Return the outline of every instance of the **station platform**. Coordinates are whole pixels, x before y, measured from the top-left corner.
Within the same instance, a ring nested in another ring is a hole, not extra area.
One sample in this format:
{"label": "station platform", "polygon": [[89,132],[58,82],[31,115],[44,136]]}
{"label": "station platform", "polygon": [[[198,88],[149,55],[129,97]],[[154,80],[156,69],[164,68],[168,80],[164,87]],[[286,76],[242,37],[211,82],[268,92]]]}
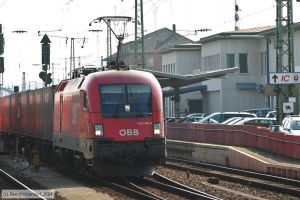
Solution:
{"label": "station platform", "polygon": [[202,143],[189,142],[176,140],[167,139],[167,156],[177,158],[214,164],[223,165],[223,166],[236,168],[248,170],[256,172],[279,176],[288,178],[299,179],[300,181],[300,160],[288,158],[253,148],[239,147],[233,146]]}

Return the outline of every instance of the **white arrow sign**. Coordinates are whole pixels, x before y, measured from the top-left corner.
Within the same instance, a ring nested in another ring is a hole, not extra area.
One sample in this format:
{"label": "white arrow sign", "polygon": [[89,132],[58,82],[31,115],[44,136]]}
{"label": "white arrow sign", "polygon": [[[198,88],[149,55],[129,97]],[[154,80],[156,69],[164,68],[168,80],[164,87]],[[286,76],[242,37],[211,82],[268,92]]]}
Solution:
{"label": "white arrow sign", "polygon": [[269,76],[270,84],[293,84],[300,83],[300,73],[269,73]]}

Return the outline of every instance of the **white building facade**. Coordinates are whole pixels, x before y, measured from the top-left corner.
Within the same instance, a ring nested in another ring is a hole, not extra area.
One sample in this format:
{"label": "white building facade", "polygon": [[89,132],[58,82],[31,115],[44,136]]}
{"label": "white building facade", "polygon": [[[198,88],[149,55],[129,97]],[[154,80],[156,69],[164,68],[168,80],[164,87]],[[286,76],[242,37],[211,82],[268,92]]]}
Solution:
{"label": "white building facade", "polygon": [[[206,90],[192,92],[192,93],[181,94],[180,112],[195,112],[195,110],[190,110],[189,100],[194,99],[198,100],[200,108],[196,110],[208,113],[222,111],[243,111],[247,109],[268,107],[276,108],[275,97],[265,95],[265,87],[269,82],[269,72],[276,72],[276,29],[273,27],[261,27],[259,28],[250,29],[231,32],[226,32],[213,35],[200,39],[201,50],[194,52],[187,51],[179,53],[178,50],[172,49],[162,52],[162,57],[163,71],[168,73],[185,74],[190,74],[194,72],[204,72],[227,68],[238,67],[237,73],[229,74],[221,78],[216,78],[199,83],[206,86]],[[294,50],[295,72],[300,71],[300,54],[300,23],[295,24],[294,39]],[[172,63],[174,67],[173,71],[168,71],[168,65]],[[171,111],[168,116],[174,116]]]}
{"label": "white building facade", "polygon": [[[161,52],[162,56],[162,71],[166,73],[175,74],[192,74],[194,70],[200,69],[201,63],[201,44],[185,44],[183,45],[175,45]],[[198,112],[202,110],[202,96],[199,91],[190,92],[185,94],[181,94],[180,103],[180,111],[181,115],[185,115],[189,112],[190,106],[194,106],[193,111]],[[173,97],[169,96],[164,98],[165,116],[168,117],[173,117],[175,116]],[[164,92],[165,91],[172,89],[168,87],[169,88],[164,88]],[[195,85],[202,85],[200,83]]]}

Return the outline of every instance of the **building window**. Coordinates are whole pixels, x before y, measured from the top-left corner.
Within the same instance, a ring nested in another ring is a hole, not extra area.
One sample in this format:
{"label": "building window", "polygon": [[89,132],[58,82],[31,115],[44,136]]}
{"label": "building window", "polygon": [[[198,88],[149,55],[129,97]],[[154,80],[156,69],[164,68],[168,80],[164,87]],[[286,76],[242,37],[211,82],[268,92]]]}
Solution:
{"label": "building window", "polygon": [[[164,102],[165,106],[165,116],[168,117],[173,117],[175,116],[174,107],[174,101],[170,99],[172,98],[170,97],[166,97]],[[176,70],[176,68],[175,63],[171,63],[169,64],[163,65],[163,72],[171,74],[175,74]]]}
{"label": "building window", "polygon": [[261,74],[262,76],[267,74],[267,56],[266,52],[261,52]]}
{"label": "building window", "polygon": [[172,74],[176,74],[175,63],[172,63]]}
{"label": "building window", "polygon": [[239,54],[239,67],[240,73],[248,73],[248,65],[247,58],[247,54],[243,53],[241,54]]}
{"label": "building window", "polygon": [[208,56],[202,58],[203,60],[203,69],[204,71],[208,71],[220,69],[220,54],[217,54]]}
{"label": "building window", "polygon": [[227,54],[227,68],[231,68],[235,67],[235,55],[233,54]]}

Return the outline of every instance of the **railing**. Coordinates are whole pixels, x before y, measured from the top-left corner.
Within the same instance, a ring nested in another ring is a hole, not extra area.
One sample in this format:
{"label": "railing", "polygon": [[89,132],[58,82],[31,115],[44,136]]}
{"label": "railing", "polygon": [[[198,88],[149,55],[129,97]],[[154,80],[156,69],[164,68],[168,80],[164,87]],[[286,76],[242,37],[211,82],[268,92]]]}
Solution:
{"label": "railing", "polygon": [[285,135],[284,133],[268,130],[270,129],[255,127],[257,126],[247,125],[234,126],[217,124],[193,124],[167,123],[166,125],[167,139],[180,140],[193,142],[206,143],[226,145],[255,148],[259,149],[280,155],[291,158],[300,160],[300,136]]}

